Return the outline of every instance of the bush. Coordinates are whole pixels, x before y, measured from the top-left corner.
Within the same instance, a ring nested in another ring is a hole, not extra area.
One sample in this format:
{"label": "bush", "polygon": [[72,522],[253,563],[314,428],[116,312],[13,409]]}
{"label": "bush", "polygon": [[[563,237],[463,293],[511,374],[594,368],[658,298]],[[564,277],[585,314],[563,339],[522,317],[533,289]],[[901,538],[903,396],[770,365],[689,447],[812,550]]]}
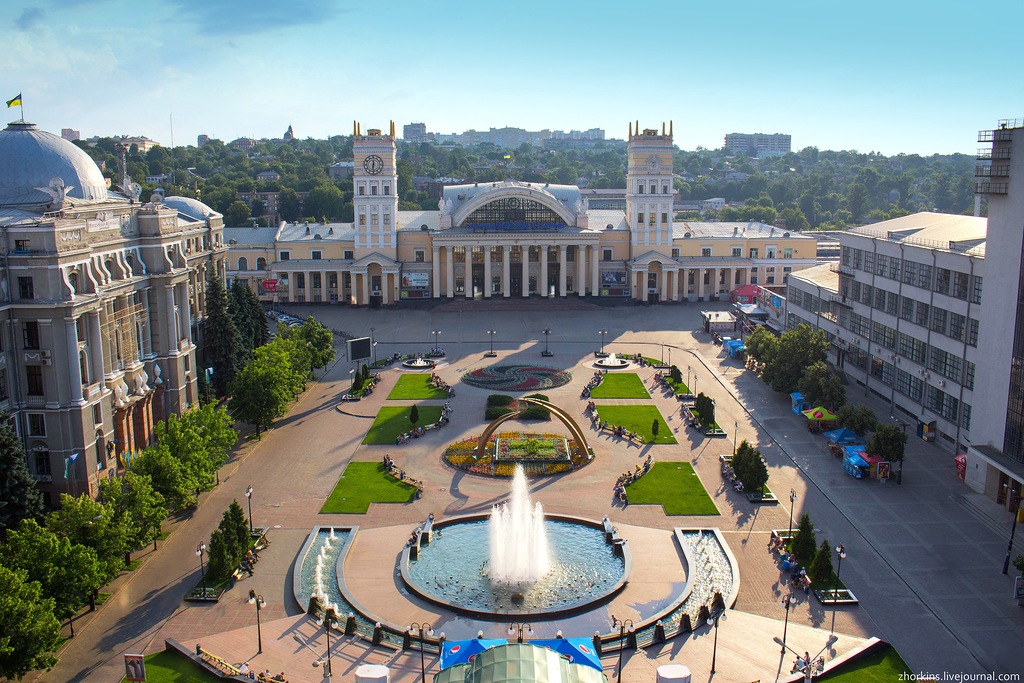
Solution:
{"label": "bush", "polygon": [[[550,420],[550,411],[544,407],[532,405],[520,416],[520,419],[527,420],[539,420],[546,421]],[[545,401],[549,401],[549,397],[539,393],[527,395],[527,398],[533,398]]]}
{"label": "bush", "polygon": [[511,396],[499,394],[492,394],[487,397],[486,406],[488,407],[503,406],[509,406],[516,400]]}
{"label": "bush", "polygon": [[485,420],[492,421],[513,411],[510,406],[493,406],[485,409]]}
{"label": "bush", "polygon": [[676,384],[682,383],[682,378],[680,369],[677,366],[673,365],[670,372],[671,381]]}

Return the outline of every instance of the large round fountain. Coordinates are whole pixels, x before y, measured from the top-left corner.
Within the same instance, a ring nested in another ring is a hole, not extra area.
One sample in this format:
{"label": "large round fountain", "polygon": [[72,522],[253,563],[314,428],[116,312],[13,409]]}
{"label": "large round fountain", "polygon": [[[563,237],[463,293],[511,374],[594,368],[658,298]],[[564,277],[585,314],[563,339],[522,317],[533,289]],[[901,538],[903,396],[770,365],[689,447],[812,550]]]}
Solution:
{"label": "large round fountain", "polygon": [[490,515],[475,515],[441,521],[434,524],[431,540],[414,554],[407,549],[403,555],[401,573],[407,587],[422,598],[476,618],[566,614],[577,612],[615,594],[625,585],[629,566],[628,547],[621,541],[612,539],[601,523],[577,518],[544,514],[539,503],[531,504],[525,476],[517,466],[509,501],[492,509]]}
{"label": "large round fountain", "polygon": [[402,362],[402,367],[409,369],[420,370],[434,368],[436,364],[435,361],[423,358],[422,356],[416,356],[415,358],[406,360]]}
{"label": "large round fountain", "polygon": [[609,353],[606,357],[598,359],[595,363],[596,366],[605,369],[621,369],[630,366],[630,361],[616,356],[614,353]]}

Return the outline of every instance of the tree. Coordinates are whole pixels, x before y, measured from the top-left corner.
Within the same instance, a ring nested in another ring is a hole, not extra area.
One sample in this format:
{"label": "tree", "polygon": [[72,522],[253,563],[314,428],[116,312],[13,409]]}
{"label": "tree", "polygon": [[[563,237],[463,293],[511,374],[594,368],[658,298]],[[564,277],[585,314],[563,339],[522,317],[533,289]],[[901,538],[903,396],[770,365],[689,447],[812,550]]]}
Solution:
{"label": "tree", "polygon": [[0,410],[0,538],[6,529],[15,528],[25,519],[41,519],[45,511],[42,495],[28,469],[21,441],[15,432],[6,413]]}
{"label": "tree", "polygon": [[773,361],[766,365],[764,376],[775,391],[790,393],[796,390],[804,368],[819,361],[824,361],[827,355],[828,343],[822,330],[815,330],[803,323],[784,334],[779,340],[778,349]]}
{"label": "tree", "polygon": [[101,567],[95,550],[79,544],[75,544],[65,536],[60,536],[31,519],[22,520],[20,528],[10,531],[4,549],[4,561],[10,568],[25,571],[29,580],[38,582],[45,597],[54,599],[54,613],[59,620],[71,619],[85,603],[88,595],[101,584]]}
{"label": "tree", "polygon": [[216,583],[230,576],[234,571],[235,566],[228,540],[222,530],[219,528],[212,531],[208,546],[208,558],[206,580],[206,584]]}
{"label": "tree", "polygon": [[759,451],[745,440],[739,444],[732,466],[737,478],[743,485],[744,491],[754,494],[759,498],[763,495],[763,488],[769,477],[766,466]]}
{"label": "tree", "polygon": [[778,353],[779,339],[763,326],[759,326],[745,339],[746,353],[752,357],[760,363],[767,364],[773,363]]}
{"label": "tree", "polygon": [[832,550],[828,540],[823,540],[814,557],[807,572],[808,576],[811,580],[813,585],[818,586],[820,590],[829,589],[833,589],[835,585],[828,585],[833,579]]}
{"label": "tree", "polygon": [[53,599],[44,597],[39,583],[29,580],[25,571],[10,569],[0,564],[0,674],[10,680],[20,679],[28,672],[40,669],[49,669],[57,660],[51,653],[56,649],[60,641],[60,624],[54,613],[55,607]]}
{"label": "tree", "polygon": [[229,450],[237,439],[237,433],[233,428],[233,421],[223,406],[219,408],[212,404],[207,404],[184,413],[180,416],[172,414],[166,421],[157,424],[155,431],[158,443],[166,444],[171,454],[183,464],[198,487],[207,488],[213,484],[216,471],[226,462]]}
{"label": "tree", "polygon": [[840,407],[837,412],[837,419],[836,423],[838,427],[844,427],[854,432],[859,436],[863,437],[876,428],[878,421],[877,417],[874,412],[868,406],[861,404],[855,405],[847,404]]}
{"label": "tree", "polygon": [[242,549],[241,556],[244,557],[245,553],[248,549],[250,536],[249,525],[247,518],[244,511],[236,499],[232,501],[224,515],[225,533],[231,532],[236,542]]}
{"label": "tree", "polygon": [[164,497],[153,488],[152,480],[149,476],[129,470],[124,477],[113,479],[102,479],[99,485],[101,498],[114,509],[114,522],[129,530],[128,537],[130,548],[140,548],[155,540],[160,532],[162,522],[166,517],[168,512],[164,504]]}
{"label": "tree", "polygon": [[798,384],[798,388],[809,402],[816,406],[823,405],[832,410],[836,410],[846,402],[845,390],[837,373],[826,362],[820,361],[806,367]]}
{"label": "tree", "polygon": [[290,364],[282,347],[276,343],[271,343],[256,350],[254,357],[239,373],[233,386],[229,405],[231,414],[237,419],[257,427],[257,438],[260,433],[260,427],[268,427],[277,419],[286,414],[288,405],[293,395],[291,385],[292,381]]}
{"label": "tree", "polygon": [[411,408],[409,415],[410,422],[414,425],[418,423],[419,419],[419,415],[418,406],[414,404]]}
{"label": "tree", "polygon": [[878,456],[890,462],[902,462],[904,458],[905,445],[907,441],[906,433],[897,424],[884,423],[877,426],[873,435],[866,445],[866,449],[869,454]]}
{"label": "tree", "polygon": [[169,510],[179,510],[195,503],[198,490],[200,485],[191,472],[179,458],[172,454],[168,445],[159,443],[146,449],[132,462],[131,471],[150,478],[154,491],[160,494]]}
{"label": "tree", "polygon": [[125,566],[124,558],[131,548],[129,539],[130,531],[116,522],[112,508],[85,495],[74,497],[67,494],[61,494],[60,508],[49,513],[46,520],[46,527],[52,531],[67,538],[73,543],[82,545],[94,549],[98,558],[100,584],[108,582]]}
{"label": "tree", "polygon": [[[682,383],[682,377],[680,369],[677,366],[673,365],[670,370],[671,380],[674,384],[678,384]],[[687,391],[689,391],[689,387],[687,387]]]}
{"label": "tree", "polygon": [[242,200],[234,200],[224,213],[223,221],[225,226],[236,227],[240,227],[245,226],[248,220],[252,215],[250,207]]}
{"label": "tree", "polygon": [[297,192],[291,188],[285,188],[279,193],[278,204],[278,208],[281,218],[286,221],[293,222],[297,221],[302,215],[302,204]]}
{"label": "tree", "polygon": [[208,280],[206,294],[207,316],[203,323],[203,339],[206,362],[214,370],[213,381],[218,397],[225,396],[237,372],[241,350],[237,331],[228,310],[228,303],[223,281],[216,276]]}
{"label": "tree", "polygon": [[694,404],[694,410],[698,415],[702,427],[706,429],[710,428],[715,422],[715,405],[713,399],[700,392],[695,399]]}
{"label": "tree", "polygon": [[814,530],[808,513],[803,513],[800,517],[797,530],[791,542],[791,550],[794,557],[799,564],[806,567],[814,558],[817,548],[817,544]]}
{"label": "tree", "polygon": [[[311,356],[311,367],[324,368],[335,359],[334,336],[332,332],[311,315],[303,323],[300,329],[300,337],[308,343]],[[368,367],[363,366],[364,378],[369,376]]]}
{"label": "tree", "polygon": [[653,421],[651,429],[652,436],[656,438],[658,435],[660,422],[656,417]]}
{"label": "tree", "polygon": [[345,204],[345,196],[337,186],[327,180],[312,189],[306,197],[303,207],[303,211],[306,216],[324,217],[341,220],[343,216]]}

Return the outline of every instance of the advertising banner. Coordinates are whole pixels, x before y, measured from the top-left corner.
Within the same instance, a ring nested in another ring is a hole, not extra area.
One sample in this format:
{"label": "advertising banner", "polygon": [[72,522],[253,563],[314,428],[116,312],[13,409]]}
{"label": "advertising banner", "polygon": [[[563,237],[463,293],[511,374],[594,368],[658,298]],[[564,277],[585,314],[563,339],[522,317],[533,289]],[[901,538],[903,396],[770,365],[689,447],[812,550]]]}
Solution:
{"label": "advertising banner", "polygon": [[426,272],[411,272],[403,275],[402,282],[402,287],[425,288],[429,286],[430,273]]}
{"label": "advertising banner", "polygon": [[273,292],[277,291],[278,280],[274,279],[267,279],[262,282],[262,287],[265,291],[269,292]]}

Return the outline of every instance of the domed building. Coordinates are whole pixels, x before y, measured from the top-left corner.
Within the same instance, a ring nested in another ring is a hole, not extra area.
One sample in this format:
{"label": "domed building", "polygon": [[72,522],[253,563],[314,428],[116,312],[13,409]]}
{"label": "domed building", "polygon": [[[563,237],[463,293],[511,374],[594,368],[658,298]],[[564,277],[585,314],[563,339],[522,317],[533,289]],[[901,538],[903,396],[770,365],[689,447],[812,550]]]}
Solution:
{"label": "domed building", "polygon": [[50,504],[57,504],[60,493],[96,495],[99,478],[116,476],[127,452],[135,452],[153,443],[153,424],[198,402],[195,352],[205,307],[204,291],[207,277],[224,275],[225,255],[221,215],[192,198],[155,196],[147,203],[140,202],[138,186],[124,181],[125,193],[110,190],[96,163],[78,146],[20,120],[0,131],[0,250],[0,407],[12,416],[26,450],[29,468]]}

